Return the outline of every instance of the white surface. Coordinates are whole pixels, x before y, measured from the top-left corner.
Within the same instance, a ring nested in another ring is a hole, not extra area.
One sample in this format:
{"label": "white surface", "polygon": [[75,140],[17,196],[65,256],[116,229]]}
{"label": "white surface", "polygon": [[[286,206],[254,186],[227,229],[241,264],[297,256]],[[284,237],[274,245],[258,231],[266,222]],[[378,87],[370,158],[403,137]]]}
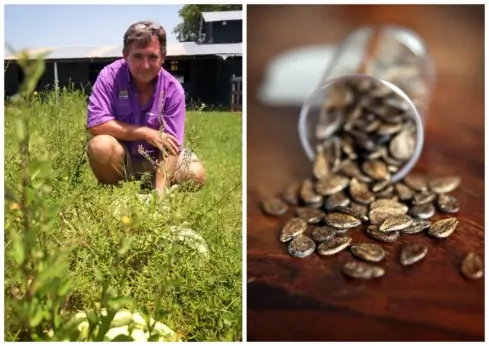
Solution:
{"label": "white surface", "polygon": [[322,78],[324,73],[332,58],[335,51],[335,46],[306,46],[301,48],[288,51],[278,56],[268,66],[257,96],[262,103],[269,105],[292,106],[301,106],[318,85]]}

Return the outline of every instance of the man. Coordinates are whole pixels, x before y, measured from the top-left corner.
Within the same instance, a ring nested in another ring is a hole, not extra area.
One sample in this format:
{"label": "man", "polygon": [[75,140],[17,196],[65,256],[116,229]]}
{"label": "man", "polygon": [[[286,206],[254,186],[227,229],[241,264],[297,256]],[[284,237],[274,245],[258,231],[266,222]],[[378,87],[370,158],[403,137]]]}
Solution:
{"label": "man", "polygon": [[197,187],[202,187],[206,179],[204,168],[195,155],[183,147],[185,120],[185,93],[179,82],[162,67],[166,54],[166,33],[160,25],[149,21],[141,21],[130,26],[124,35],[123,58],[108,65],[101,71],[93,87],[93,91],[89,99],[87,121],[88,130],[94,136],[88,146],[89,163],[94,174],[101,184],[116,184],[133,176],[138,180],[147,172],[152,178],[153,188],[158,191],[158,196],[162,197],[166,188],[173,184],[181,184],[188,181],[196,183]]}

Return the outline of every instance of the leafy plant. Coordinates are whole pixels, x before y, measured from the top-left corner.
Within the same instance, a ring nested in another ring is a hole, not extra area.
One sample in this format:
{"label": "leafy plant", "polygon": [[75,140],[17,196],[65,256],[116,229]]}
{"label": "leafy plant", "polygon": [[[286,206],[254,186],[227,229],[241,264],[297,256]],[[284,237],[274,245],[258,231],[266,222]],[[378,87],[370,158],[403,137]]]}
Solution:
{"label": "leafy plant", "polygon": [[[110,285],[111,279],[116,278],[116,286],[121,288],[126,277],[121,273],[122,263],[134,238],[120,234],[118,250],[107,272],[94,265],[95,278],[101,289],[99,300],[93,302],[92,307],[85,309],[84,314],[89,325],[85,332],[80,327],[80,320],[64,309],[66,298],[74,292],[73,277],[70,271],[70,257],[76,245],[64,247],[52,241],[58,237],[57,226],[59,206],[54,203],[46,204],[53,185],[59,175],[59,171],[51,171],[56,154],[46,152],[38,156],[31,155],[32,148],[44,145],[44,138],[29,127],[35,115],[32,111],[37,102],[33,96],[37,82],[44,72],[44,62],[42,54],[33,60],[26,53],[22,53],[18,62],[25,73],[25,79],[11,105],[6,110],[6,114],[15,121],[15,132],[20,158],[18,162],[18,178],[16,183],[5,186],[5,203],[15,215],[15,219],[7,219],[5,227],[6,261],[10,274],[9,285],[6,289],[6,340],[58,341],[70,340],[103,341],[107,333],[114,325],[114,317],[126,307],[131,305],[132,300],[117,292]],[[149,340],[158,340],[161,335],[157,333],[152,334],[155,321],[151,322],[150,314],[147,308],[142,311],[148,324]],[[157,319],[165,313],[158,306],[164,291],[160,290],[155,298]],[[115,340],[134,340],[130,337],[124,334],[115,337]]]}
{"label": "leafy plant", "polygon": [[[147,204],[139,200],[140,182],[131,181],[115,187],[98,186],[86,158],[86,147],[89,139],[86,129],[86,94],[73,86],[47,90],[22,89],[5,107],[5,304],[5,339],[9,341],[46,340],[77,340],[128,339],[129,329],[134,329],[133,339],[177,338],[190,341],[241,340],[241,317],[242,247],[241,116],[226,112],[187,112],[185,147],[195,150],[207,173],[207,182],[204,190],[193,192],[179,188],[161,201],[152,198]],[[171,241],[174,234],[180,240],[189,228],[206,241],[202,251]],[[38,60],[25,57],[18,62],[32,71]],[[176,332],[165,336],[163,322]],[[35,73],[26,73],[27,79]],[[29,198],[22,199],[24,192]]]}

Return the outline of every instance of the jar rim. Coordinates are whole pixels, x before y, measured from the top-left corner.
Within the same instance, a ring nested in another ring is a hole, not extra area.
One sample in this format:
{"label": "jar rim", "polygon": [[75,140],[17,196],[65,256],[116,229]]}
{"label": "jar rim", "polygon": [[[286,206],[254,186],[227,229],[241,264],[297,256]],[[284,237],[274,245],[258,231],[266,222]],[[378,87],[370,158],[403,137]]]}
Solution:
{"label": "jar rim", "polygon": [[409,106],[410,113],[414,119],[416,131],[416,141],[413,153],[407,162],[401,166],[401,169],[391,176],[391,182],[395,183],[401,180],[413,169],[420,157],[424,143],[424,125],[419,112],[417,108],[413,102],[405,92],[394,84],[385,80],[371,76],[362,74],[347,74],[340,77],[333,78],[329,80],[315,89],[303,104],[300,112],[298,128],[299,132],[299,138],[305,152],[310,161],[314,161],[315,151],[308,139],[307,121],[309,117],[309,112],[314,101],[319,97],[324,94],[326,90],[336,84],[347,81],[363,79],[368,79],[387,87],[392,90],[406,102]]}

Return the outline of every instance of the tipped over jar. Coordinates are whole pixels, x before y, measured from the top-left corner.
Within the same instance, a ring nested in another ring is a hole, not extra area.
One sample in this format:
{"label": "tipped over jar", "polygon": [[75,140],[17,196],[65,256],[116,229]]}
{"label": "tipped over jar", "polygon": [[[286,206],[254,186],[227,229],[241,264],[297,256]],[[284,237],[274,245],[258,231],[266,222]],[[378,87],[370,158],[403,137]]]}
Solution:
{"label": "tipped over jar", "polygon": [[424,128],[430,95],[434,82],[434,70],[425,45],[420,37],[406,28],[390,26],[381,27],[363,27],[349,35],[338,48],[319,85],[303,105],[299,121],[299,136],[304,149],[310,160],[315,161],[320,154],[322,159],[326,159],[330,170],[359,178],[393,183],[403,179],[413,168],[418,160],[422,150],[424,141]]}

